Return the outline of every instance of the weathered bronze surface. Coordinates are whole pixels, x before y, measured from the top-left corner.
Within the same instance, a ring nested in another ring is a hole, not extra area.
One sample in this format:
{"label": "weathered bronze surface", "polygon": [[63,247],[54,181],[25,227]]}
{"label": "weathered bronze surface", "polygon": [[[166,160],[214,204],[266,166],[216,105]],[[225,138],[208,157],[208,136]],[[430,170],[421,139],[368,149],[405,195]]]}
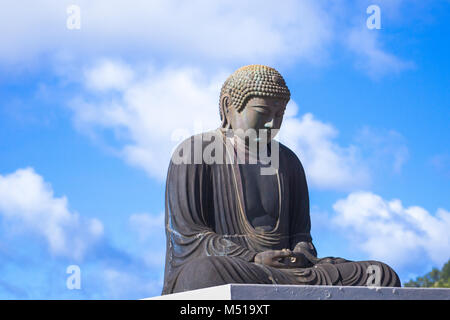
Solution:
{"label": "weathered bronze surface", "polygon": [[[400,286],[400,281],[394,270],[382,262],[374,261],[353,261],[332,257],[318,258],[310,233],[310,222],[308,188],[302,164],[291,150],[280,143],[277,151],[279,164],[273,174],[261,174],[261,169],[269,165],[260,156],[259,149],[255,152],[249,147],[250,139],[241,133],[249,129],[261,130],[255,140],[261,141],[261,133],[267,137],[267,153],[275,152],[268,142],[274,137],[273,132],[280,128],[285,107],[291,96],[283,78],[275,69],[258,65],[251,65],[239,69],[228,78],[222,87],[220,101],[221,128],[215,131],[194,136],[184,141],[173,154],[183,154],[188,161],[182,163],[172,160],[169,165],[166,187],[166,230],[167,244],[165,274],[163,294],[178,292],[231,283],[331,285],[358,286],[374,285],[381,286]],[[225,152],[205,155],[211,141],[223,143]],[[228,163],[230,155],[236,158],[240,149],[245,161]],[[235,141],[231,148],[227,147],[226,141]],[[212,154],[217,159],[223,161],[211,161]],[[202,156],[194,160],[196,152]]]}

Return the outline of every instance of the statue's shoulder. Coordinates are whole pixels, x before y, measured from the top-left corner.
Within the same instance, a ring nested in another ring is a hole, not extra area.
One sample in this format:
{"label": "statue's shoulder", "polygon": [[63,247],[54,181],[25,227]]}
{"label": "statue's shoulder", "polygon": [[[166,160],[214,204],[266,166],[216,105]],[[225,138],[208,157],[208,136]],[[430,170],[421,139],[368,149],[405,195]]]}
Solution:
{"label": "statue's shoulder", "polygon": [[292,150],[288,147],[282,143],[278,141],[277,141],[279,145],[279,149],[280,153],[284,155],[286,157],[290,158],[290,159],[299,161],[299,159],[294,151]]}
{"label": "statue's shoulder", "polygon": [[295,164],[293,163],[297,164],[300,168],[303,168],[303,166],[297,154],[291,149],[285,145],[280,142],[279,143],[279,148],[280,156],[284,157],[287,161],[288,163]]}

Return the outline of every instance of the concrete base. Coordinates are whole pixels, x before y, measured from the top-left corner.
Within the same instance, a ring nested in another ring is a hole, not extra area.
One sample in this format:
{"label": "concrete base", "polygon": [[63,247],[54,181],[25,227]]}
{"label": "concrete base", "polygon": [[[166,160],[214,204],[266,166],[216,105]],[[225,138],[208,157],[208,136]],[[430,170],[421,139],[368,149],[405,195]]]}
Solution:
{"label": "concrete base", "polygon": [[149,300],[450,300],[450,289],[440,288],[390,288],[368,287],[317,286],[287,285],[238,284],[230,284],[219,286],[173,294],[149,298]]}

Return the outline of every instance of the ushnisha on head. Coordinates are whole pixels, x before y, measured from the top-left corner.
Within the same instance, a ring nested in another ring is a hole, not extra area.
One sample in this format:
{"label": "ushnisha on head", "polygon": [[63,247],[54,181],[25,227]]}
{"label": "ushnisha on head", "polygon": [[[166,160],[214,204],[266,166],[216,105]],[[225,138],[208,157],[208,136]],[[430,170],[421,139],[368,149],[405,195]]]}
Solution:
{"label": "ushnisha on head", "polygon": [[220,107],[221,127],[227,129],[239,129],[246,130],[251,129],[268,131],[280,128],[285,108],[290,98],[290,92],[283,78],[279,72],[273,68],[261,65],[251,65],[242,67],[237,70],[226,80],[221,89],[220,102]]}

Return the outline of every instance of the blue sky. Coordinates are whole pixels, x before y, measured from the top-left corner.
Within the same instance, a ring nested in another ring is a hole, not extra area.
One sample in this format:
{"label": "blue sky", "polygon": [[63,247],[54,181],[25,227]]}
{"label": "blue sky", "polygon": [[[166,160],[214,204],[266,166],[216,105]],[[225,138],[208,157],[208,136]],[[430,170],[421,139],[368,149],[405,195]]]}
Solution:
{"label": "blue sky", "polygon": [[[294,150],[304,164],[310,190],[312,235],[320,256],[339,256],[354,260],[377,259],[391,264],[404,282],[441,265],[450,258],[450,130],[449,1],[242,1],[239,5],[225,1],[94,1],[16,1],[3,6],[0,18],[0,111],[0,299],[142,298],[161,294],[165,247],[163,224],[165,175],[171,151],[181,136],[218,127],[218,97],[221,84],[238,67],[249,64],[266,64],[277,68],[284,76],[292,94],[279,139]],[[81,271],[81,290],[68,290],[66,267],[77,264]],[[381,29],[368,29],[366,8],[372,4],[379,5],[381,14]],[[80,7],[81,29],[67,29],[67,9],[72,3]]]}

